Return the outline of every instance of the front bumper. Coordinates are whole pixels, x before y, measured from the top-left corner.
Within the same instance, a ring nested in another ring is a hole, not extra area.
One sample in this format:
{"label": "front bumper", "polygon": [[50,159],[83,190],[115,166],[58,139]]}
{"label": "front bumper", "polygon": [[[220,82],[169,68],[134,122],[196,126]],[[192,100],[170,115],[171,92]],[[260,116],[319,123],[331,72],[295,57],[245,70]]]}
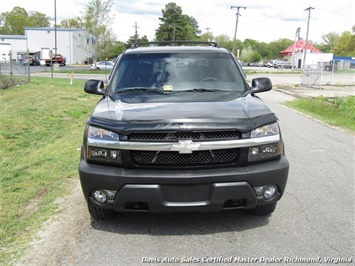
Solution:
{"label": "front bumper", "polygon": [[[289,163],[283,155],[279,160],[242,167],[198,170],[151,170],[127,169],[91,164],[82,159],[79,166],[80,179],[84,195],[89,204],[101,208],[112,209],[119,212],[134,211],[165,212],[194,211],[219,211],[225,209],[252,209],[259,205],[273,203],[280,199],[285,189],[288,175]],[[91,192],[96,189],[118,190],[114,200],[110,200],[104,204],[100,204],[93,199]],[[262,196],[257,196],[253,187],[268,185],[272,184],[278,186],[278,193],[269,200],[264,200]]]}

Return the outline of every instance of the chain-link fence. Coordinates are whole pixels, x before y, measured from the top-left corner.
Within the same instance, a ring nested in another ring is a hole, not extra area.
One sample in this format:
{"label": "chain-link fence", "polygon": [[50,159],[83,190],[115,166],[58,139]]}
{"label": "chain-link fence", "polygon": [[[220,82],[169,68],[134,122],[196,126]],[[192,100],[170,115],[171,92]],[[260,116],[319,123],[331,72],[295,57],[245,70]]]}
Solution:
{"label": "chain-link fence", "polygon": [[21,84],[30,82],[30,66],[32,62],[28,53],[20,55],[19,58],[12,58],[12,53],[10,50],[7,55],[0,58],[0,89],[4,89]]}
{"label": "chain-link fence", "polygon": [[321,87],[322,79],[322,75],[323,69],[322,65],[318,64],[314,65],[307,65],[303,67],[302,72],[301,81],[301,85],[307,87]]}
{"label": "chain-link fence", "polygon": [[[325,85],[335,85],[339,84],[344,85],[354,85],[354,80],[342,79],[341,73],[350,69],[350,62],[335,62],[331,61],[326,63],[321,62],[321,63],[310,65],[306,65],[302,70],[301,81],[301,85],[307,87],[311,87],[320,88]],[[341,81],[338,80],[340,77]]]}

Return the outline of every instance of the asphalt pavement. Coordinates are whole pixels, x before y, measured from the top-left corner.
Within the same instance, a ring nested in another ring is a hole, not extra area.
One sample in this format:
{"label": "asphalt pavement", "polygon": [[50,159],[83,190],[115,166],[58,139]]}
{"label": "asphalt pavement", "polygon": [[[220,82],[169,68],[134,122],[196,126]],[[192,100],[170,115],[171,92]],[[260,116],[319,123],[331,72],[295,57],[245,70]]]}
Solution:
{"label": "asphalt pavement", "polygon": [[276,72],[271,74],[269,73],[260,73],[247,75],[247,79],[250,83],[253,78],[260,77],[267,77],[271,79],[273,85],[273,89],[281,92],[286,93],[295,97],[302,97],[313,98],[321,96],[332,98],[337,97],[355,96],[355,70],[354,73],[327,73],[322,76],[321,86],[316,86],[308,87],[301,85],[301,74],[283,73]]}

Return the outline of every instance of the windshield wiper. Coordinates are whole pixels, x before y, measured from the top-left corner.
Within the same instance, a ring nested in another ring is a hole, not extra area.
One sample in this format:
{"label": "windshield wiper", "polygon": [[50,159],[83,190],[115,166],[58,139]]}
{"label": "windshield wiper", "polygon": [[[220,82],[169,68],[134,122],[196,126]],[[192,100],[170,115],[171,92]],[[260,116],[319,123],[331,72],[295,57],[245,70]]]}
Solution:
{"label": "windshield wiper", "polygon": [[173,91],[176,92],[213,92],[222,91],[219,89],[213,88],[207,89],[209,88],[196,88],[192,89],[186,90]]}
{"label": "windshield wiper", "polygon": [[160,89],[151,88],[143,87],[136,87],[132,88],[128,88],[116,91],[115,93],[119,93],[132,92],[160,92],[161,94],[162,90]]}

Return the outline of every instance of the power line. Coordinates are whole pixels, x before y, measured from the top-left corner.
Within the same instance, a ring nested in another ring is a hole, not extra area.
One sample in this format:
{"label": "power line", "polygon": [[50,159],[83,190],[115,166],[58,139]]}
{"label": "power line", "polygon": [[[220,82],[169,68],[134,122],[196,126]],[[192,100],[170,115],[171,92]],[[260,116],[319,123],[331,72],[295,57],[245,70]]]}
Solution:
{"label": "power line", "polygon": [[238,20],[239,16],[241,16],[239,12],[240,8],[246,9],[246,7],[242,6],[231,6],[231,9],[236,8],[237,8],[236,19],[235,34],[234,32],[233,46],[232,53],[234,54],[236,42],[237,29],[238,25]]}

